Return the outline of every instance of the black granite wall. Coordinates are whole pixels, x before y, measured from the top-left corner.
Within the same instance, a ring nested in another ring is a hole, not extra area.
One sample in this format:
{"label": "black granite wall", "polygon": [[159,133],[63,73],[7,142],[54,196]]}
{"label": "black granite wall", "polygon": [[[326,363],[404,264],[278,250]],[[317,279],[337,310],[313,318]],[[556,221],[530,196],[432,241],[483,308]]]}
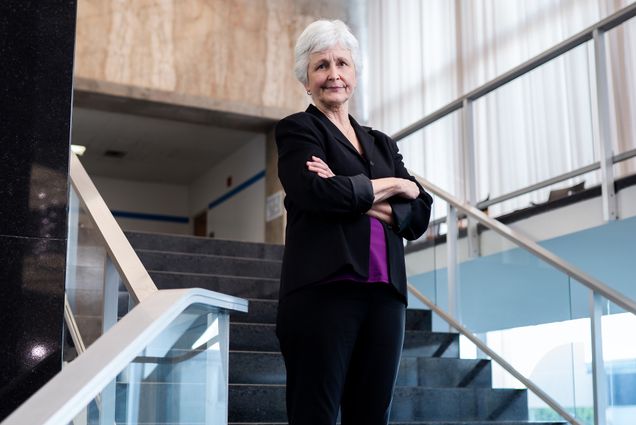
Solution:
{"label": "black granite wall", "polygon": [[76,0],[1,0],[0,5],[0,421],[58,372],[61,368],[65,265],[67,238],[67,203],[74,43],[75,37]]}

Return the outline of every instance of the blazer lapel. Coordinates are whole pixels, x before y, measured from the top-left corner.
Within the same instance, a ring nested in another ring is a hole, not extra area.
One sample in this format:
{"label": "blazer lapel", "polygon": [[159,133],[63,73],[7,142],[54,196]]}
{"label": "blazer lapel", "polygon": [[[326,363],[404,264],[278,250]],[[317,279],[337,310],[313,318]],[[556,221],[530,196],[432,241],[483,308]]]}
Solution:
{"label": "blazer lapel", "polygon": [[367,128],[360,126],[354,118],[350,116],[350,120],[355,131],[358,139],[363,149],[364,155],[367,161],[373,164],[373,160],[375,151],[375,142],[373,137],[369,133]]}
{"label": "blazer lapel", "polygon": [[[360,157],[360,155],[354,147],[342,133],[335,124],[328,119],[319,109],[312,104],[310,104],[307,109],[306,112],[311,114],[317,117],[330,129],[333,136],[348,149],[349,149],[358,156]],[[363,147],[365,154],[366,152],[366,148],[364,144]],[[352,120],[355,124],[354,129],[357,124],[352,118]],[[356,128],[356,135],[358,135],[358,132]]]}

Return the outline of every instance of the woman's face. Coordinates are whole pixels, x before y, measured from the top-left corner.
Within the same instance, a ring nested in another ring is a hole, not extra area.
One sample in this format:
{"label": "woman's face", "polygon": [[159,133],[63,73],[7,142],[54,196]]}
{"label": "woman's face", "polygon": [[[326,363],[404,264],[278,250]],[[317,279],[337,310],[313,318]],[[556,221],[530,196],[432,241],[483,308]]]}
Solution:
{"label": "woman's face", "polygon": [[326,50],[310,54],[308,69],[308,82],[305,89],[311,92],[311,96],[317,106],[329,109],[340,106],[348,101],[352,94],[356,86],[356,82],[355,67],[349,49],[342,48],[339,44]]}

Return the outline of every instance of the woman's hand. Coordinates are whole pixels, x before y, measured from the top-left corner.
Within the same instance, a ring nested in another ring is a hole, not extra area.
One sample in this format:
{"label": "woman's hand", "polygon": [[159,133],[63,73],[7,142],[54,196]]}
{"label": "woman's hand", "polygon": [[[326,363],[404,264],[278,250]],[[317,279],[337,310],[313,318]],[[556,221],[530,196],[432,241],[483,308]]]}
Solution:
{"label": "woman's hand", "polygon": [[413,200],[417,198],[420,192],[418,187],[413,181],[406,179],[398,178],[400,186],[401,192],[399,195],[407,199]]}
{"label": "woman's hand", "polygon": [[372,208],[365,213],[372,217],[374,217],[381,221],[385,222],[386,224],[393,225],[393,219],[392,208],[388,201],[381,201],[373,204]]}
{"label": "woman's hand", "polygon": [[416,199],[419,195],[419,188],[415,183],[407,179],[392,177],[388,177],[371,180],[375,197],[374,203],[378,203],[394,196],[399,196],[411,200]]}
{"label": "woman's hand", "polygon": [[314,172],[319,176],[323,178],[328,178],[336,176],[330,169],[328,165],[321,159],[315,156],[312,156],[310,161],[307,161],[306,164],[309,170],[310,171]]}

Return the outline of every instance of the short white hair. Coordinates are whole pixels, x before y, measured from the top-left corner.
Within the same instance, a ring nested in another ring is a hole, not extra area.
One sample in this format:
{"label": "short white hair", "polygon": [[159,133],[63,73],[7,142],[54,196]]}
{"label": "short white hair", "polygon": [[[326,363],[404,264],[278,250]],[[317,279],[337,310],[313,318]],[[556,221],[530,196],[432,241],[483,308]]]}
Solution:
{"label": "short white hair", "polygon": [[345,23],[339,20],[318,20],[308,25],[298,38],[295,48],[295,60],[294,71],[297,79],[305,86],[308,84],[308,74],[309,56],[313,53],[322,51],[340,45],[350,51],[356,72],[358,75],[361,67],[359,45],[358,41]]}

